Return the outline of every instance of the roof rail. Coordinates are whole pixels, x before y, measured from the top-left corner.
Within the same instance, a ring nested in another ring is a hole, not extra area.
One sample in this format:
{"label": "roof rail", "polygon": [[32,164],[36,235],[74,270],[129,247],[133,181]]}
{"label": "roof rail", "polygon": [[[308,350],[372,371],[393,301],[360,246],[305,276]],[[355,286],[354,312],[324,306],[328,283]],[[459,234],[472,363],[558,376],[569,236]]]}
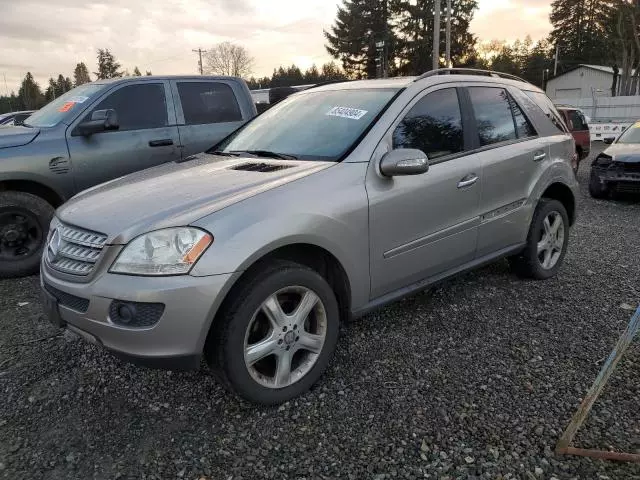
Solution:
{"label": "roof rail", "polygon": [[517,76],[505,73],[486,70],[466,68],[442,68],[429,71],[421,75],[414,80],[414,82],[425,78],[440,75],[467,74],[472,75],[481,75],[514,80],[526,83],[530,83],[525,80]]}

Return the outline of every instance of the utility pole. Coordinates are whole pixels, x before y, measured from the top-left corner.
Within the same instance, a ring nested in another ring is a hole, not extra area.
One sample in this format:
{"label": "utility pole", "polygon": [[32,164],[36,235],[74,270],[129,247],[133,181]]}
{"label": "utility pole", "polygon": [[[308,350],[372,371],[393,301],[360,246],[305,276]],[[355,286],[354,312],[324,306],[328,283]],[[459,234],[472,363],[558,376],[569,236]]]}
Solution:
{"label": "utility pole", "polygon": [[554,78],[557,74],[557,72],[559,57],[559,45],[557,42],[556,47],[555,57],[554,70]]}
{"label": "utility pole", "polygon": [[439,68],[439,63],[440,31],[441,23],[440,19],[441,15],[441,0],[435,0],[434,18],[433,47],[433,68],[434,70]]}
{"label": "utility pole", "polygon": [[13,109],[11,102],[11,97],[9,93],[8,86],[7,88],[6,74],[3,73],[4,82],[5,86],[6,94],[9,104],[10,111],[11,111],[12,113]]}
{"label": "utility pole", "polygon": [[452,68],[451,57],[451,21],[452,11],[451,0],[447,0],[446,23],[446,68]]}
{"label": "utility pole", "polygon": [[198,53],[199,57],[199,60],[198,64],[200,73],[200,75],[203,75],[203,71],[202,54],[207,52],[205,51],[207,50],[203,50],[200,48],[191,50],[195,53]]}

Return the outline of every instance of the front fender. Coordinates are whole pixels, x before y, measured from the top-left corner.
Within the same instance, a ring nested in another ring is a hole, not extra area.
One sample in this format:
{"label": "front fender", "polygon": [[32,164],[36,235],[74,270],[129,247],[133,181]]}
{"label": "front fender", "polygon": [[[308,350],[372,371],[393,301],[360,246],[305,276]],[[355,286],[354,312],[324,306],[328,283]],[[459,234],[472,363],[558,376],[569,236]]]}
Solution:
{"label": "front fender", "polygon": [[209,230],[214,236],[214,242],[190,273],[195,276],[203,276],[244,271],[260,259],[279,248],[292,245],[307,244],[322,248],[334,256],[342,266],[349,280],[353,306],[365,304],[369,296],[369,268],[367,226],[367,216],[365,208],[359,215],[351,216],[349,222],[326,216],[308,213],[299,213],[285,216],[267,217],[253,222],[246,218],[242,226],[232,228],[223,221],[213,221],[212,226],[198,225]]}

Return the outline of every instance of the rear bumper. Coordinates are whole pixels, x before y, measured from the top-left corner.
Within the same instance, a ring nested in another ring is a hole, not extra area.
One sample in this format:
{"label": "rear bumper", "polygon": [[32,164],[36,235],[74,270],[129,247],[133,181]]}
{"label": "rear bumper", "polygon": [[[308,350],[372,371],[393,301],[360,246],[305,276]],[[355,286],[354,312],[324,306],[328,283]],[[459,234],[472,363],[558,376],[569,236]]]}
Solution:
{"label": "rear bumper", "polygon": [[[223,295],[223,291],[232,274],[203,277],[182,276],[153,278],[105,274],[88,283],[82,284],[61,280],[52,275],[43,263],[41,270],[41,283],[43,294],[53,306],[47,309],[51,321],[90,342],[102,346],[123,360],[151,367],[178,370],[199,368],[205,341],[211,323]],[[128,327],[113,321],[113,302],[136,302],[140,304],[163,304],[164,308],[152,324],[141,327]]]}

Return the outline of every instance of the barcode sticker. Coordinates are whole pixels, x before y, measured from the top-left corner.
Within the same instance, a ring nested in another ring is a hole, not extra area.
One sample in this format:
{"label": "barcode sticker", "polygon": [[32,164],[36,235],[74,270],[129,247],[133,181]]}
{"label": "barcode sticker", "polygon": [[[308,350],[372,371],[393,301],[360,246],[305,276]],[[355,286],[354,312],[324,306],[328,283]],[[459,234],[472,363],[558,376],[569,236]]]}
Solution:
{"label": "barcode sticker", "polygon": [[325,114],[331,116],[346,118],[355,120],[359,120],[366,115],[368,111],[347,107],[335,107]]}

